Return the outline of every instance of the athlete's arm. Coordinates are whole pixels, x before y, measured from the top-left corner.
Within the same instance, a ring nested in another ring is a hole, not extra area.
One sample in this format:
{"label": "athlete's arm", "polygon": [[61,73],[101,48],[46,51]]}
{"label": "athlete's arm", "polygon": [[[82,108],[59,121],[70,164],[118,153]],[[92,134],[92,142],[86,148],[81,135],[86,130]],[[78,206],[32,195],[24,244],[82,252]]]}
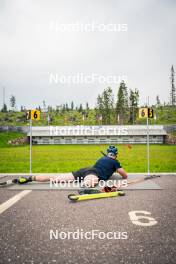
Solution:
{"label": "athlete's arm", "polygon": [[128,177],[127,173],[126,172],[123,168],[118,168],[117,171],[123,178],[123,179],[127,179]]}

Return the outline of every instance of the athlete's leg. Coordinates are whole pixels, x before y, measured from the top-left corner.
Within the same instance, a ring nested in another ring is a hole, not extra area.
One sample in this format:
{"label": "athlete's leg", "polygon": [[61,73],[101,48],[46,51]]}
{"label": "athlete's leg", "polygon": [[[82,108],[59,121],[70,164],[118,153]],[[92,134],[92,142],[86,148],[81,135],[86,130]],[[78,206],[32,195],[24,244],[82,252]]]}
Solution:
{"label": "athlete's leg", "polygon": [[39,182],[43,182],[50,181],[50,180],[54,182],[54,181],[57,182],[66,181],[64,182],[73,181],[75,179],[72,173],[61,173],[58,175],[37,175],[32,177],[33,179],[34,180]]}
{"label": "athlete's leg", "polygon": [[92,174],[87,174],[89,175],[85,176],[84,181],[85,186],[88,187],[95,187],[95,185],[97,185],[99,181],[98,177],[96,175]]}

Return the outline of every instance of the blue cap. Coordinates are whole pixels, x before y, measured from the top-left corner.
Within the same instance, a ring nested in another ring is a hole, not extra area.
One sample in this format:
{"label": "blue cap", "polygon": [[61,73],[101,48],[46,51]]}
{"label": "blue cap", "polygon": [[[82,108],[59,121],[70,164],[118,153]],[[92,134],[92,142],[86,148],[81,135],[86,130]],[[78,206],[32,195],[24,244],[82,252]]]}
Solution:
{"label": "blue cap", "polygon": [[115,157],[118,153],[118,149],[114,146],[109,146],[107,150],[108,155],[110,153],[112,153]]}

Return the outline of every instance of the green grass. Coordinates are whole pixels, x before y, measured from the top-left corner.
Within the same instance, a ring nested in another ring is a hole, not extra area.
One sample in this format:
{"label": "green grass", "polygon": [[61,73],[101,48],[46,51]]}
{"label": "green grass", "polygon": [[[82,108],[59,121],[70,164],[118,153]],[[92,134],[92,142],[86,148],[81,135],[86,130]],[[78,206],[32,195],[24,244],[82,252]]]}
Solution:
{"label": "green grass", "polygon": [[[47,146],[33,146],[33,172],[37,173],[44,172],[67,172],[79,169],[79,168],[93,165],[97,159],[101,157],[100,150],[106,151],[107,145],[49,145]],[[29,146],[9,147],[6,143],[9,138],[16,137],[17,134],[13,135],[10,133],[0,133],[0,173],[29,173]],[[146,145],[132,145],[131,150],[125,145],[119,145],[119,160],[127,172],[147,172],[146,149]],[[150,145],[151,161],[151,172],[176,172],[175,153],[176,155],[176,146],[162,145]]]}
{"label": "green grass", "polygon": [[[8,141],[19,138],[25,137],[27,135],[22,133],[16,132],[0,132],[0,148],[9,147],[7,148],[11,147],[9,148],[14,148],[14,146],[8,144]],[[0,151],[2,151],[1,148]],[[17,147],[16,145],[15,147]]]}

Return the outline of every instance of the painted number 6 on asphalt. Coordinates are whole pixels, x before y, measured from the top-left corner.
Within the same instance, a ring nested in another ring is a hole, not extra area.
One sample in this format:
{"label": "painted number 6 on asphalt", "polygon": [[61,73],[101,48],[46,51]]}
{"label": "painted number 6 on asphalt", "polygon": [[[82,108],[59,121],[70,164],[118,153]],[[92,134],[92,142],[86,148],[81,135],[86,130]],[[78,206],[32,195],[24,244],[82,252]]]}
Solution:
{"label": "painted number 6 on asphalt", "polygon": [[151,213],[147,211],[130,211],[129,214],[129,216],[131,220],[134,225],[145,226],[152,226],[157,224],[157,222],[153,217],[147,216],[152,214]]}

